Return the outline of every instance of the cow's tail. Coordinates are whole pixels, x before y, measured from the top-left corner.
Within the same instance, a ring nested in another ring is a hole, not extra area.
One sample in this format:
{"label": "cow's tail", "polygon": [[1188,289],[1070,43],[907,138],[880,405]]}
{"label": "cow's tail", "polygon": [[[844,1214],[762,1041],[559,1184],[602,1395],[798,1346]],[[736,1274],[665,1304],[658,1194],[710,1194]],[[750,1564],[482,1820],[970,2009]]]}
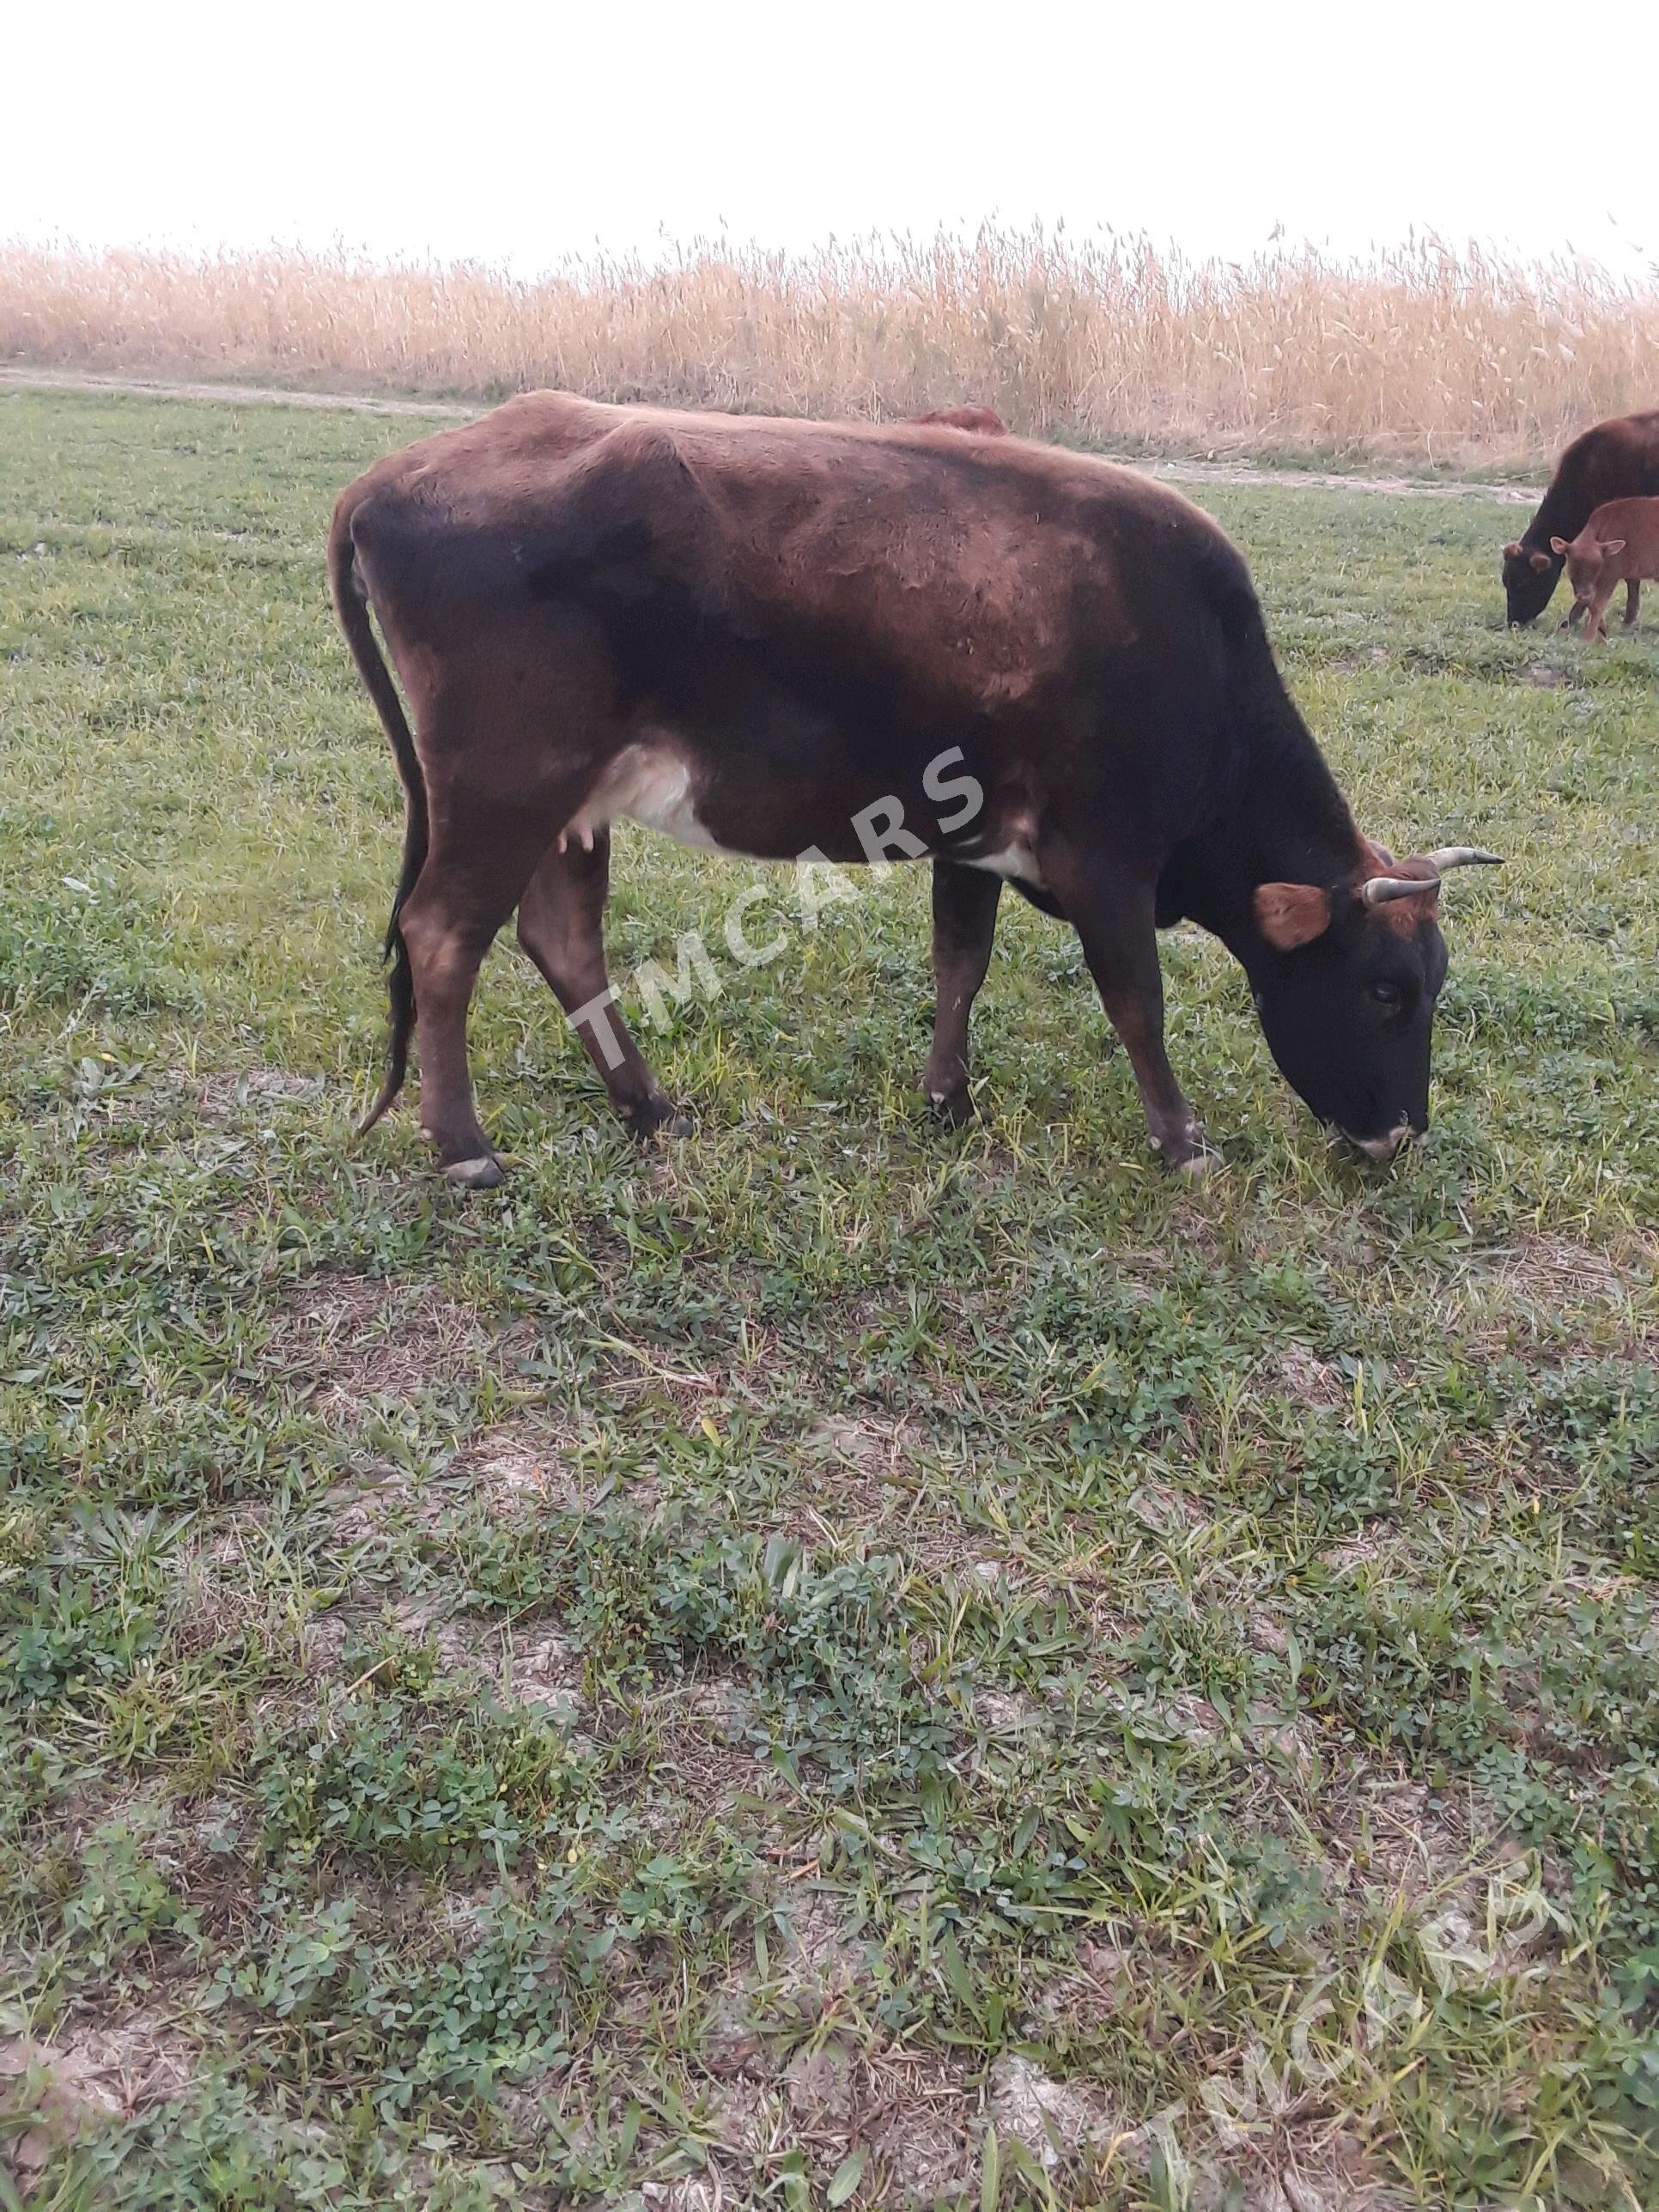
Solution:
{"label": "cow's tail", "polygon": [[337,507],[328,550],[329,582],[336,613],[360,676],[386,731],[405,795],[405,828],[403,860],[384,945],[384,955],[391,963],[388,981],[391,1020],[386,1078],[380,1091],[358,1132],[360,1137],[371,1129],[399,1095],[406,1077],[410,1042],[417,1019],[412,973],[400,921],[402,910],[421,873],[428,849],[428,817],[424,779],[416,746],[396,686],[373,633],[367,596],[357,568],[352,531],[354,504],[349,492]]}

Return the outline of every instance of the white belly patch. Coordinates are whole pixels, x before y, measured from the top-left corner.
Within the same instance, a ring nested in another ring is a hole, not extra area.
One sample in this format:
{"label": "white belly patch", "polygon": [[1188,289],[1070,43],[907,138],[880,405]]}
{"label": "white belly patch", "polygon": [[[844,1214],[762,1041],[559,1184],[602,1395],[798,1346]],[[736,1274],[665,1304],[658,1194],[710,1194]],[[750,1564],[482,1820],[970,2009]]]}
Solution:
{"label": "white belly patch", "polygon": [[979,855],[964,864],[996,873],[1009,880],[1018,879],[1039,890],[1046,889],[1030,838],[1029,830],[1016,823],[1007,842],[1001,848]]}
{"label": "white belly patch", "polygon": [[642,743],[625,747],[605,770],[600,781],[556,841],[559,851],[574,843],[591,851],[596,834],[618,817],[628,817],[696,849],[720,854],[732,854],[710,836],[699,821],[690,799],[690,769],[683,756],[671,746]]}

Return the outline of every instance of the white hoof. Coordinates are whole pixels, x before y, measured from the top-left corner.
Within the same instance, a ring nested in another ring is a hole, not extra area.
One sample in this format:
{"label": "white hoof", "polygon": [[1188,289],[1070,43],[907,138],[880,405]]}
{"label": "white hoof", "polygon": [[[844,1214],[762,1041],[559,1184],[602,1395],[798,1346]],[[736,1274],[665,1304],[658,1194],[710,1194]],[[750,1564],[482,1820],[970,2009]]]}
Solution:
{"label": "white hoof", "polygon": [[499,1186],[504,1180],[504,1173],[498,1161],[490,1155],[451,1164],[444,1169],[445,1178],[464,1188],[473,1189],[487,1189]]}

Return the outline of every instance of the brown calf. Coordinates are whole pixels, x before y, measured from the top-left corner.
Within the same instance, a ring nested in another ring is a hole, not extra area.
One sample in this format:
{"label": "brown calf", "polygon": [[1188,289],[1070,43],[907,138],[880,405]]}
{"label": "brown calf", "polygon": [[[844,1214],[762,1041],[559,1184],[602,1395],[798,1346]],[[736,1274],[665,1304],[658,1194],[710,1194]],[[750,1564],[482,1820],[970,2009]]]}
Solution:
{"label": "brown calf", "polygon": [[1637,621],[1641,580],[1659,580],[1659,496],[1612,501],[1598,507],[1573,541],[1552,538],[1552,550],[1565,559],[1576,600],[1560,628],[1569,629],[1579,615],[1588,611],[1584,633],[1586,641],[1607,641],[1605,611],[1619,581],[1627,586],[1624,627],[1632,627]]}

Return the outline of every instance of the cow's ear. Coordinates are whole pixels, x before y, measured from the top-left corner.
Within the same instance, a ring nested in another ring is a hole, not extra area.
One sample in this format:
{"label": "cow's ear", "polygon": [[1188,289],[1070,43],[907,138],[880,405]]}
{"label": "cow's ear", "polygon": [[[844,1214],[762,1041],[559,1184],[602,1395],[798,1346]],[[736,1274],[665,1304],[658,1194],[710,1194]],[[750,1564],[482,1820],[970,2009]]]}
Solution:
{"label": "cow's ear", "polygon": [[1541,572],[1548,568],[1551,564],[1549,555],[1539,550],[1534,550],[1530,556],[1530,564],[1535,571]]}
{"label": "cow's ear", "polygon": [[1601,542],[1599,550],[1602,556],[1614,556],[1624,550],[1627,541],[1623,538]]}
{"label": "cow's ear", "polygon": [[1550,541],[1551,547],[1553,552],[1565,556],[1568,550],[1567,542],[1559,536],[1553,536]]}
{"label": "cow's ear", "polygon": [[1279,951],[1288,951],[1310,943],[1326,932],[1332,919],[1328,893],[1316,886],[1281,882],[1262,884],[1254,893],[1255,919],[1267,941]]}
{"label": "cow's ear", "polygon": [[1519,541],[1513,541],[1504,546],[1503,554],[1506,559],[1515,559],[1520,556],[1522,550]]}

